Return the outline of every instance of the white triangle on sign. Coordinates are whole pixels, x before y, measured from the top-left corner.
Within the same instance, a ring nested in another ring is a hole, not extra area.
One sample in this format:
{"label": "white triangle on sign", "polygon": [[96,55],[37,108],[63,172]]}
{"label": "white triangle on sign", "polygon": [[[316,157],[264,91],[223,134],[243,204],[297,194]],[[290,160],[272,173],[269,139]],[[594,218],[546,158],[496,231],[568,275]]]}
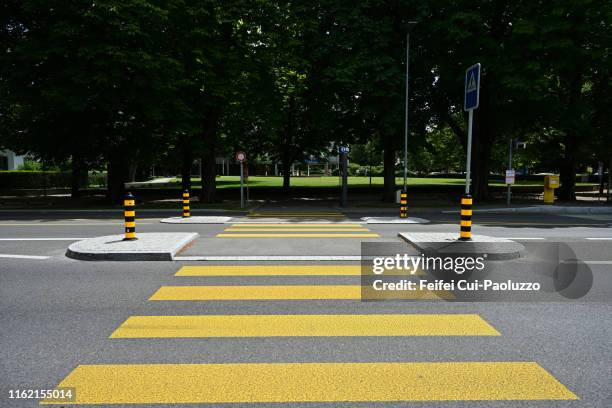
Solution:
{"label": "white triangle on sign", "polygon": [[474,72],[470,73],[470,76],[467,87],[467,91],[472,91],[476,90],[476,83],[474,73],[472,73]]}

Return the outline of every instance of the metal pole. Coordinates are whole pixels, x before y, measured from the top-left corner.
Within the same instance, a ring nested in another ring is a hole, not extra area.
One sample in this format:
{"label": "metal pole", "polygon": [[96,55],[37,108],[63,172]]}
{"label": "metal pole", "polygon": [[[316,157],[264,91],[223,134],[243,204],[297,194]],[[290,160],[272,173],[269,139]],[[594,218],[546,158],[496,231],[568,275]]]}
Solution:
{"label": "metal pole", "polygon": [[341,207],[346,207],[347,205],[348,186],[348,182],[347,175],[348,177],[347,154],[345,153],[341,153],[341,162],[342,176],[341,199],[341,204],[340,202]]}
{"label": "metal pole", "polygon": [[403,183],[403,191],[406,192],[407,190],[407,161],[408,155],[407,151],[408,147],[408,129],[409,121],[408,123],[409,100],[409,46],[410,34],[408,30],[406,38],[406,62],[405,85],[405,120],[404,143],[404,160]]}
{"label": "metal pole", "polygon": [[473,109],[469,109],[468,133],[466,161],[466,175],[465,194],[468,195],[470,194],[471,175],[470,171],[471,161],[472,141]]}
{"label": "metal pole", "polygon": [[243,209],[245,205],[244,200],[244,174],[243,163],[241,160],[240,165],[240,207]]}
{"label": "metal pole", "polygon": [[[510,140],[509,149],[509,155],[508,170],[512,170],[513,166],[512,165],[513,150],[514,140],[512,139]],[[507,184],[507,206],[510,207],[511,205],[511,184]]]}

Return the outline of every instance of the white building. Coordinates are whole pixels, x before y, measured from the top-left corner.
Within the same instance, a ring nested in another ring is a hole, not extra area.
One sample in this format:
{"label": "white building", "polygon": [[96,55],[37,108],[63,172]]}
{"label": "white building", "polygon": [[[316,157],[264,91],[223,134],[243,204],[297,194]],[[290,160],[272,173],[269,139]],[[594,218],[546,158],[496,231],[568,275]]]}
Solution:
{"label": "white building", "polygon": [[0,170],[15,170],[24,163],[24,156],[20,156],[11,151],[7,150],[0,150]]}

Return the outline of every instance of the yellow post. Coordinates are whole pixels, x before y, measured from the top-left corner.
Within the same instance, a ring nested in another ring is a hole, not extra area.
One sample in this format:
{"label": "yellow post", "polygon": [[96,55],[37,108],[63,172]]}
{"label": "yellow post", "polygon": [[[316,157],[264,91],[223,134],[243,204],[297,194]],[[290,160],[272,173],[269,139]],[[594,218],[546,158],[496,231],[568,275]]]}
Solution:
{"label": "yellow post", "polygon": [[407,193],[404,189],[400,194],[400,218],[406,218],[407,216]]}
{"label": "yellow post", "polygon": [[125,236],[123,240],[129,241],[130,240],[136,240],[135,223],[135,200],[133,195],[129,191],[125,197],[124,202]]}
{"label": "yellow post", "polygon": [[190,216],[190,201],[189,190],[184,190],[183,195],[183,213],[182,217],[185,218],[189,218]]}
{"label": "yellow post", "polygon": [[472,215],[472,203],[473,203],[471,195],[466,194],[461,197],[460,236],[459,240],[463,240],[466,241],[471,240],[472,234],[471,235]]}
{"label": "yellow post", "polygon": [[559,175],[547,175],[544,179],[544,190],[543,199],[545,204],[554,204],[554,190],[560,186],[559,179]]}

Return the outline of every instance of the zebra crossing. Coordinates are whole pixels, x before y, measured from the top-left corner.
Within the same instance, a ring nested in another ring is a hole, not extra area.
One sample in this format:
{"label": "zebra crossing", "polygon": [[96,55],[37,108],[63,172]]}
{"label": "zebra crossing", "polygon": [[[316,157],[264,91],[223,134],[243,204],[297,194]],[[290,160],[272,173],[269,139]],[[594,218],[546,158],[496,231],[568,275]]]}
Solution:
{"label": "zebra crossing", "polygon": [[[60,382],[58,387],[71,387],[77,390],[75,402],[60,404],[181,404],[345,402],[450,401],[574,400],[579,398],[535,361],[460,361],[459,357],[454,361],[381,361],[369,362],[347,361],[336,362],[316,361],[196,363],[158,363],[154,362],[89,364],[79,365]],[[175,274],[176,286],[161,286],[146,302],[224,302],[231,314],[179,315],[131,315],[113,331],[109,340],[136,339],[133,347],[144,347],[154,339],[178,340],[172,347],[182,347],[178,339],[201,338],[240,338],[244,339],[302,337],[324,337],[344,342],[356,337],[430,337],[432,342],[441,337],[478,336],[494,342],[504,335],[478,314],[442,313],[406,313],[334,314],[334,301],[360,301],[361,285],[329,285],[316,280],[326,276],[359,276],[361,267],[357,265],[316,265],[183,266]],[[279,300],[302,302],[326,300],[330,309],[324,314],[237,314],[232,304],[251,300],[274,302]],[[243,285],[231,280],[245,276],[310,276],[313,281],[310,285]],[[228,285],[205,285],[209,277],[226,277]],[[198,284],[183,285],[183,278]],[[433,293],[431,300],[442,298]],[[49,400],[42,404],[56,404]]]}
{"label": "zebra crossing", "polygon": [[227,228],[221,233],[216,235],[217,238],[380,238],[379,234],[373,232],[369,229],[358,223],[255,223],[236,223]]}

